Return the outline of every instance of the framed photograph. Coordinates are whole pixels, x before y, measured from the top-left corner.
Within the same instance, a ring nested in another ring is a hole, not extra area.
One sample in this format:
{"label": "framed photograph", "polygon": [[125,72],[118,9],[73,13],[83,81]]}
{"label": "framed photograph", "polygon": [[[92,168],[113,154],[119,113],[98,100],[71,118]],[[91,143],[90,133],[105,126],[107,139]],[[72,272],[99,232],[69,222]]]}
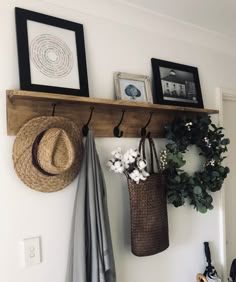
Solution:
{"label": "framed photograph", "polygon": [[21,90],[25,90],[83,96],[89,96],[88,85],[86,61],[84,40],[83,25],[73,22],[23,9],[19,8],[15,8],[16,27],[20,81]]}
{"label": "framed photograph", "polygon": [[157,103],[161,104],[181,106],[203,108],[203,103],[200,84],[198,70],[196,67],[189,66],[162,60],[151,58],[153,73],[155,90],[154,99]]}
{"label": "framed photograph", "polygon": [[129,101],[138,102],[149,103],[153,103],[152,96],[151,92],[150,79],[148,76],[132,74],[119,72],[116,72],[115,74],[114,72],[115,91],[117,99],[127,100]]}

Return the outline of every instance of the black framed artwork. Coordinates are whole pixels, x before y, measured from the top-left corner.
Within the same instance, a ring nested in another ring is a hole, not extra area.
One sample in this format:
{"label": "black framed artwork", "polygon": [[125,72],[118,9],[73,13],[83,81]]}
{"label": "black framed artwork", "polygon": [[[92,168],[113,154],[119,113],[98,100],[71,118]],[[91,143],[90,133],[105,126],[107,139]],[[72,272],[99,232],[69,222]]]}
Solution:
{"label": "black framed artwork", "polygon": [[160,104],[172,105],[181,106],[203,108],[203,103],[200,84],[198,72],[198,69],[195,67],[171,62],[153,58],[151,60],[153,73],[155,90],[153,100]]}
{"label": "black framed artwork", "polygon": [[83,96],[89,97],[86,60],[84,38],[83,25],[78,23],[73,22],[43,14],[19,8],[15,8],[16,27],[20,81],[21,90],[25,90],[54,93]]}

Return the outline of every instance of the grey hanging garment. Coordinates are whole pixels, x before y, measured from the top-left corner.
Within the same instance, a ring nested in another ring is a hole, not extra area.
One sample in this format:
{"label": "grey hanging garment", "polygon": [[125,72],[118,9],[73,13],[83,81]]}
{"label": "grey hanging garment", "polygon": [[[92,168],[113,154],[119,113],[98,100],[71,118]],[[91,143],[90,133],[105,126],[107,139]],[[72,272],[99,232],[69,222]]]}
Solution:
{"label": "grey hanging garment", "polygon": [[100,163],[96,149],[93,135],[90,130],[86,140],[84,157],[79,177],[77,191],[75,199],[74,211],[72,225],[72,229],[68,262],[66,278],[65,282],[116,282],[115,270],[112,246],[109,222],[106,197],[106,191],[104,179]]}

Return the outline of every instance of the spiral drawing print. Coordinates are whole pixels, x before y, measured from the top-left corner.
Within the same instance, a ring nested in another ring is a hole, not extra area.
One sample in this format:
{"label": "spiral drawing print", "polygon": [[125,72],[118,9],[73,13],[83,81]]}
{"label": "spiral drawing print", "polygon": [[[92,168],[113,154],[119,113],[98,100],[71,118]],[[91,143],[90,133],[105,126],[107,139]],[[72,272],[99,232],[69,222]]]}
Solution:
{"label": "spiral drawing print", "polygon": [[30,58],[33,63],[38,70],[43,74],[48,77],[55,78],[62,78],[67,76],[71,71],[73,67],[73,56],[72,52],[68,46],[64,41],[57,37],[53,35],[49,34],[42,34],[37,36],[31,41],[30,46]]}

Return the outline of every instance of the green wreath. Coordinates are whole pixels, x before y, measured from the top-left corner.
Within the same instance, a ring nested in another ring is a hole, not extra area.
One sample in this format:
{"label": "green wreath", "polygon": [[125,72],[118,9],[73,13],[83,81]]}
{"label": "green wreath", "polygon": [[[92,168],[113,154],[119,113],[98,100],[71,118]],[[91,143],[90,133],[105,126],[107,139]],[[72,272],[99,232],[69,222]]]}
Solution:
{"label": "green wreath", "polygon": [[[160,159],[161,164],[164,170],[166,177],[168,192],[168,201],[176,207],[182,206],[186,202],[186,198],[190,200],[190,205],[193,205],[196,210],[202,213],[204,213],[214,208],[212,206],[213,198],[209,192],[214,192],[220,190],[224,180],[229,172],[229,168],[221,165],[224,158],[221,154],[227,151],[227,146],[229,143],[229,139],[224,137],[222,130],[224,129],[213,124],[209,116],[203,116],[190,119],[175,119],[172,123],[165,126],[166,136],[167,139],[173,142],[166,144],[166,150],[162,152]],[[186,163],[183,155],[188,149],[189,145],[196,145],[200,150],[200,155],[204,156],[206,160],[201,171],[196,171],[192,177],[180,168]]]}

